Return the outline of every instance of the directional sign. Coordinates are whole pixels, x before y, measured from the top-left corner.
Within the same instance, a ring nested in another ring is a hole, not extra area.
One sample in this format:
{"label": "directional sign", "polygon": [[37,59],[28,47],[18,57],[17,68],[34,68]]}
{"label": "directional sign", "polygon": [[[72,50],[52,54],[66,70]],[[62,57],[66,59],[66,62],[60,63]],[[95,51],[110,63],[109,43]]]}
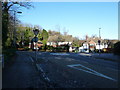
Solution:
{"label": "directional sign", "polygon": [[34,37],[34,42],[38,42],[38,37]]}
{"label": "directional sign", "polygon": [[32,40],[32,42],[38,42],[38,37],[34,37]]}
{"label": "directional sign", "polygon": [[102,41],[98,40],[98,44],[102,43],[100,42]]}

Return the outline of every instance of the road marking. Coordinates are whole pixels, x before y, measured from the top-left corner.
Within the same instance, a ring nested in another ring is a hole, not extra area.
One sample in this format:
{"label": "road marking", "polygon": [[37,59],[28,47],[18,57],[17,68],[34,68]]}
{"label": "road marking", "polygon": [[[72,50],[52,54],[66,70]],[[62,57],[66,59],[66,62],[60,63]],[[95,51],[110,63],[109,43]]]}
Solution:
{"label": "road marking", "polygon": [[42,68],[39,66],[42,64],[36,64],[38,70],[42,72],[42,74],[43,78],[49,82],[50,82],[50,80],[46,75]]}
{"label": "road marking", "polygon": [[38,65],[40,64],[36,64],[37,68],[39,71],[43,72],[43,69]]}
{"label": "road marking", "polygon": [[41,55],[41,53],[37,53],[40,55]]}
{"label": "road marking", "polygon": [[[111,80],[116,81],[118,81],[110,77],[96,71],[87,67],[80,64],[74,64],[72,65],[66,65],[69,67],[79,70],[92,74],[105,78]],[[88,69],[86,70],[82,69],[75,66],[81,66],[83,68]]]}
{"label": "road marking", "polygon": [[61,59],[63,58],[57,57],[54,58],[57,59]]}
{"label": "road marking", "polygon": [[70,54],[64,53],[49,53],[52,55],[68,55]]}
{"label": "road marking", "polygon": [[67,57],[68,58],[64,58],[68,61],[72,61],[75,60],[75,59]]}
{"label": "road marking", "polygon": [[77,55],[88,56],[93,56],[90,54],[81,53]]}
{"label": "road marking", "polygon": [[31,58],[33,57],[29,57],[32,62],[33,62],[35,61]]}

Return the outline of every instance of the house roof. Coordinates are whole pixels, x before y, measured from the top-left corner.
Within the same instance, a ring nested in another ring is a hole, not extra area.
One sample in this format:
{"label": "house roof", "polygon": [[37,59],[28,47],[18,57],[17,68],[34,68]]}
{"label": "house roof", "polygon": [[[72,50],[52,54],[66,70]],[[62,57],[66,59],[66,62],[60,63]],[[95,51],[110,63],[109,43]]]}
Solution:
{"label": "house roof", "polygon": [[98,40],[102,41],[100,42],[103,43],[103,39],[102,39],[98,37],[93,37],[95,38],[86,38],[88,39],[83,42],[84,44],[86,43],[89,44],[87,43],[91,44],[95,44],[98,43]]}
{"label": "house roof", "polygon": [[92,40],[91,40],[87,43],[92,44],[97,44]]}

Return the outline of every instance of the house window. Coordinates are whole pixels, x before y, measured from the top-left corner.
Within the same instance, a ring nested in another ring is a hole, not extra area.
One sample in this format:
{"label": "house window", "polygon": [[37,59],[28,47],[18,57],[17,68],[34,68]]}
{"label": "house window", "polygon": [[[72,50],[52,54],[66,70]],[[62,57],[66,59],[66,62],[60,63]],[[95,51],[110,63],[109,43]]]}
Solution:
{"label": "house window", "polygon": [[94,44],[90,44],[90,46],[94,46]]}

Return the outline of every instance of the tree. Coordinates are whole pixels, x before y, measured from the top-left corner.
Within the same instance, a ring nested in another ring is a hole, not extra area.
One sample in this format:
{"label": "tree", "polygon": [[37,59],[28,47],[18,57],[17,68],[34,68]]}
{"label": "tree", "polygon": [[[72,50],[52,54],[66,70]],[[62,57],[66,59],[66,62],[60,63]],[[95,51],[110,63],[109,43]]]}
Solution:
{"label": "tree", "polygon": [[[10,38],[8,34],[10,30],[8,29],[11,29],[7,27],[9,27],[9,19],[10,21],[9,17],[12,16],[10,12],[9,11],[11,10],[16,11],[21,7],[30,8],[32,6],[31,3],[27,2],[16,2],[8,0],[6,2],[2,2],[2,37],[3,43],[2,44],[4,45],[2,45],[4,49],[6,47],[5,44],[7,40],[7,38]],[[11,33],[11,35],[12,35],[12,34]]]}
{"label": "tree", "polygon": [[46,46],[47,42],[49,36],[47,31],[44,29],[43,28],[41,35],[42,38],[42,42],[44,46],[44,50],[46,50]]}
{"label": "tree", "polygon": [[34,34],[32,30],[32,28],[28,27],[26,27],[26,29],[24,33],[24,40],[26,45],[29,45],[29,43],[34,36]]}
{"label": "tree", "polygon": [[113,48],[114,46],[114,45],[110,40],[106,40],[106,42],[108,46],[108,48]]}
{"label": "tree", "polygon": [[91,38],[96,38],[98,36],[96,34],[92,34]]}
{"label": "tree", "polygon": [[73,41],[73,39],[72,35],[65,35],[63,36],[64,40],[64,41],[71,42]]}
{"label": "tree", "polygon": [[53,36],[56,35],[56,36],[60,35],[60,32],[52,31],[54,30],[48,30],[49,36]]}
{"label": "tree", "polygon": [[71,46],[75,47],[79,47],[80,46],[79,39],[80,38],[74,37],[73,40],[73,45]]}
{"label": "tree", "polygon": [[114,54],[119,55],[120,55],[120,41],[118,41],[118,42],[114,44]]}
{"label": "tree", "polygon": [[48,36],[48,32],[44,29],[43,28],[41,35],[43,38],[43,40],[48,40],[49,34]]}

